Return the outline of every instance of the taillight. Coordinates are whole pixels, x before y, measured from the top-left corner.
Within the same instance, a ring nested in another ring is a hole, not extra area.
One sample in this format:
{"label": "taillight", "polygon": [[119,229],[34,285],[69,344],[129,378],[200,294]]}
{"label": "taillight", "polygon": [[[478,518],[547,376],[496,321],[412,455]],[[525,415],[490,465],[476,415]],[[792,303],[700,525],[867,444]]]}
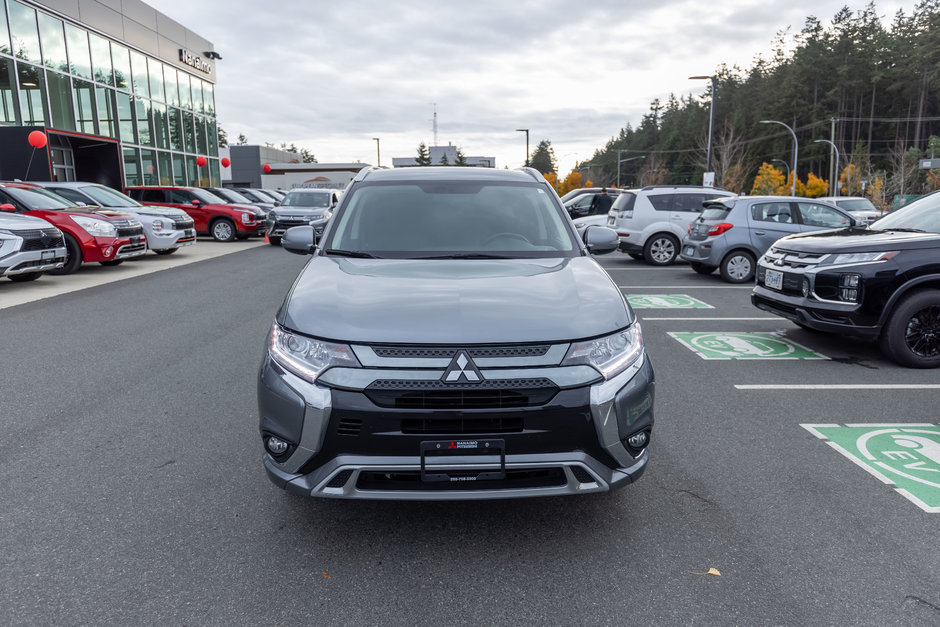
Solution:
{"label": "taillight", "polygon": [[711,227],[708,232],[708,236],[713,236],[722,234],[733,228],[733,225],[729,223],[721,223]]}

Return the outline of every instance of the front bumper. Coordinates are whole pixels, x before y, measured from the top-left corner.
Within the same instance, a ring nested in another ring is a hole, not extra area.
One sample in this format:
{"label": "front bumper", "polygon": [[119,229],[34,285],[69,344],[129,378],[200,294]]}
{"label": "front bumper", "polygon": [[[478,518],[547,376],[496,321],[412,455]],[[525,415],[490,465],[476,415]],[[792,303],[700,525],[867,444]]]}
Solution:
{"label": "front bumper", "polygon": [[[292,444],[285,459],[276,460],[266,452],[262,461],[272,483],[295,494],[338,498],[418,500],[453,500],[531,497],[607,491],[631,483],[643,474],[649,458],[648,448],[630,450],[624,439],[641,431],[650,434],[653,424],[654,373],[646,355],[612,380],[561,390],[548,402],[535,406],[506,409],[394,409],[376,406],[364,392],[334,389],[302,380],[283,370],[266,356],[259,374],[258,391],[261,435],[276,435]],[[422,441],[498,439],[505,443],[504,479],[479,482],[474,475],[501,465],[497,459],[466,456],[451,458],[441,466],[451,473],[449,481],[422,481]],[[427,429],[413,425],[434,423],[487,424],[486,428]],[[517,424],[518,428],[502,428],[495,425]]]}
{"label": "front bumper", "polygon": [[196,240],[196,233],[194,228],[175,230],[149,231],[147,244],[151,250],[162,250],[173,249],[194,244]]}
{"label": "front bumper", "polygon": [[[280,220],[274,221],[268,220],[265,226],[266,234],[270,237],[282,237],[287,230],[296,226],[304,226],[308,225],[316,219],[312,218],[309,220],[298,220],[286,221]],[[322,234],[324,227],[322,225],[315,229],[318,234]]]}
{"label": "front bumper", "polygon": [[0,276],[9,276],[35,272],[43,272],[63,267],[66,260],[66,250],[64,246],[50,249],[14,252],[0,258]]}

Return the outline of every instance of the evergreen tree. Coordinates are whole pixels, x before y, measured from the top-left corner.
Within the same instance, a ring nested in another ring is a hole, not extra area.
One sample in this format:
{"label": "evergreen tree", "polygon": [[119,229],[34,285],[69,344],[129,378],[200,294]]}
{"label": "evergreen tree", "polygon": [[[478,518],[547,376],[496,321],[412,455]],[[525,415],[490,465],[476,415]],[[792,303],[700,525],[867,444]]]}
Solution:
{"label": "evergreen tree", "polygon": [[543,174],[556,171],[556,162],[553,150],[550,141],[542,139],[533,153],[529,161],[530,166],[534,168]]}
{"label": "evergreen tree", "polygon": [[444,166],[450,166],[449,160],[448,160],[446,152],[444,152],[440,160],[439,165]]}
{"label": "evergreen tree", "polygon": [[459,147],[457,150],[457,155],[455,165],[457,166],[464,167],[468,166],[465,156]]}
{"label": "evergreen tree", "polygon": [[432,165],[431,160],[428,149],[425,143],[421,142],[418,148],[418,153],[416,159],[416,166],[428,166]]}

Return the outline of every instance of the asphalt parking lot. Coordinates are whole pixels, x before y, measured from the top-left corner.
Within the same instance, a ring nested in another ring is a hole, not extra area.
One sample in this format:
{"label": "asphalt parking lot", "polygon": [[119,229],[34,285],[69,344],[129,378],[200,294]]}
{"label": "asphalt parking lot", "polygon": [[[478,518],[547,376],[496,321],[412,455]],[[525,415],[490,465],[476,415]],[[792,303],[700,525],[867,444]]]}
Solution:
{"label": "asphalt parking lot", "polygon": [[[684,265],[652,269],[619,253],[597,258],[636,306],[657,377],[656,418],[649,469],[639,482],[613,494],[504,502],[448,503],[344,502],[293,497],[269,484],[260,465],[254,379],[273,314],[305,259],[271,246],[249,246],[234,252],[119,280],[100,271],[86,288],[1,307],[0,408],[0,561],[2,622],[12,624],[559,624],[936,625],[940,620],[940,488],[930,488],[932,452],[905,448],[901,438],[933,433],[940,421],[938,371],[905,370],[883,359],[877,347],[806,331],[751,307],[748,288],[697,275]],[[23,286],[3,281],[0,300]]]}

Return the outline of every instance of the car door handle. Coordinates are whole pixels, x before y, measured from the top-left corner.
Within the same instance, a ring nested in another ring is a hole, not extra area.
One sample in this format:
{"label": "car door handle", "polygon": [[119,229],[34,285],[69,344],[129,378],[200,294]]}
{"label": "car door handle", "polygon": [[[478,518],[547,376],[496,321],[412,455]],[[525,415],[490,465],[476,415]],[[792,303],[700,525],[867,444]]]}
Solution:
{"label": "car door handle", "polygon": [[764,231],[755,231],[755,235],[759,236],[763,236],[767,233]]}

